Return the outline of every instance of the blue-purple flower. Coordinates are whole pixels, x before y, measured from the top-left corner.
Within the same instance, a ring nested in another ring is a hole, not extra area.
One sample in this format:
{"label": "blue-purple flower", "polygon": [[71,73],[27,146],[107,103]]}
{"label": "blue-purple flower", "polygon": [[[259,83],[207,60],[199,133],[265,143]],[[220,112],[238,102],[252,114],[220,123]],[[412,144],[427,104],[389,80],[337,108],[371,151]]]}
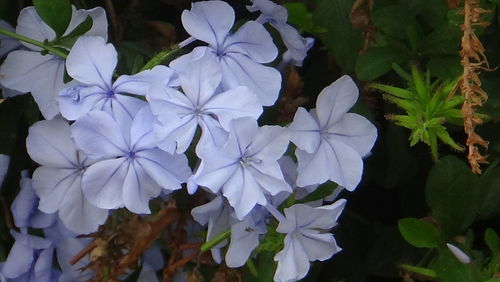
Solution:
{"label": "blue-purple flower", "polygon": [[337,220],[345,205],[346,201],[342,199],[330,205],[317,207],[316,208],[303,204],[296,204],[289,208],[284,208],[285,219],[280,222],[276,231],[285,234],[284,249],[275,255],[274,260],[279,262],[274,278],[275,281],[293,281],[301,279],[307,274],[310,266],[310,261],[318,260],[323,261],[328,259],[342,249],[338,246],[332,234],[327,232],[337,224]]}
{"label": "blue-purple flower", "polygon": [[[187,32],[194,38],[208,43],[207,47],[195,47],[194,53],[205,53],[217,59],[222,69],[222,78],[221,85],[224,91],[239,86],[246,86],[257,95],[262,105],[269,106],[276,102],[281,86],[281,74],[275,69],[261,64],[272,62],[276,58],[278,51],[270,35],[261,24],[254,21],[249,21],[244,24],[233,34],[231,31],[235,18],[234,10],[226,2],[216,0],[196,2],[192,4],[191,10],[185,10],[182,14],[182,23]],[[170,66],[177,70],[188,68],[197,55],[188,54],[173,61]]]}
{"label": "blue-purple flower", "polygon": [[156,84],[149,91],[148,99],[153,112],[157,117],[159,124],[154,128],[159,147],[171,153],[183,153],[190,145],[198,125],[202,127],[202,134],[199,144],[222,146],[226,140],[230,121],[240,117],[250,117],[257,119],[262,112],[262,108],[256,96],[246,87],[242,86],[222,92],[217,90],[221,80],[221,71],[220,66],[214,58],[209,56],[204,56],[198,60],[194,61],[186,72],[179,73],[179,78],[184,94],[175,89]]}
{"label": "blue-purple flower", "polygon": [[171,191],[181,188],[181,183],[185,182],[192,173],[187,163],[187,158],[182,154],[170,154],[157,148],[153,133],[153,126],[154,118],[147,105],[136,114],[130,123],[126,117],[122,120],[115,120],[108,113],[101,111],[92,111],[77,120],[72,126],[72,136],[79,148],[91,158],[100,160],[87,167],[82,179],[82,188],[86,197],[93,205],[105,209],[113,209],[125,206],[129,210],[135,213],[150,213],[149,204],[150,199],[158,196],[162,190]]}
{"label": "blue-purple flower", "polygon": [[251,118],[240,118],[234,120],[230,123],[228,140],[222,148],[213,147],[204,149],[198,154],[202,161],[192,180],[196,184],[206,187],[216,194],[220,189],[235,211],[237,217],[241,219],[251,211],[255,205],[267,205],[266,195],[275,195],[282,191],[291,191],[290,185],[286,183],[277,160],[284,154],[288,145],[288,137],[285,130],[278,126],[264,126],[259,128],[256,121]]}
{"label": "blue-purple flower", "polygon": [[45,213],[51,213],[58,212],[59,217],[68,229],[79,234],[84,234],[96,231],[99,225],[104,223],[108,215],[108,211],[92,205],[84,196],[82,190],[82,176],[87,167],[95,161],[78,151],[70,135],[70,127],[68,123],[61,119],[39,121],[30,127],[26,143],[27,149],[31,158],[41,165],[34,171],[32,183],[34,190],[40,199],[38,208]]}
{"label": "blue-purple flower", "polygon": [[[22,44],[29,50],[18,50],[10,52],[0,68],[0,82],[4,87],[24,93],[31,92],[41,112],[46,119],[51,119],[60,113],[57,102],[57,94],[65,87],[64,78],[64,59],[54,55],[48,54],[44,55],[40,54],[41,48],[23,42]],[[55,31],[42,21],[33,6],[22,9],[19,16],[16,29],[16,33],[42,42],[46,40],[51,41],[56,38]],[[107,40],[107,27],[106,14],[103,8],[99,7],[89,10],[78,10],[73,7],[71,21],[67,29],[63,35],[67,35],[70,33],[89,16],[93,19],[93,23],[92,27],[85,35],[99,36]]]}
{"label": "blue-purple flower", "polygon": [[147,70],[132,76],[122,75],[113,83],[113,75],[118,59],[117,53],[112,44],[106,44],[104,39],[100,37],[82,36],[77,40],[68,56],[66,63],[67,72],[75,80],[71,87],[63,89],[59,95],[59,101],[61,113],[67,120],[75,120],[93,110],[99,110],[107,112],[114,118],[121,120],[127,119],[131,121],[139,109],[146,103],[142,100],[128,94],[146,95],[151,82],[169,84],[173,78],[173,71],[166,66],[157,66],[151,70]]}
{"label": "blue-purple flower", "polygon": [[322,183],[331,180],[351,191],[355,189],[361,179],[363,168],[362,158],[369,153],[377,137],[377,131],[374,125],[361,115],[346,112],[355,104],[358,97],[358,89],[352,80],[347,76],[343,76],[322,91],[317,98],[316,108],[308,112],[302,107],[298,108],[293,121],[289,126],[291,137],[291,141],[297,145],[296,155],[298,160],[298,172],[297,185],[303,187],[309,185]]}

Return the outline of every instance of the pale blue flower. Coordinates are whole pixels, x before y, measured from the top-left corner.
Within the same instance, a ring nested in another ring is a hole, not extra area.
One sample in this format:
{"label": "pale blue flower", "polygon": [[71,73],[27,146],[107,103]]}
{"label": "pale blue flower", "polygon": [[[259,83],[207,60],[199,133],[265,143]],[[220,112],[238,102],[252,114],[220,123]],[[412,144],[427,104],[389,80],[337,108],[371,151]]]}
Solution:
{"label": "pale blue flower", "polygon": [[43,238],[27,234],[19,233],[15,231],[11,230],[10,233],[14,237],[15,241],[5,262],[0,270],[0,271],[7,280],[33,282],[50,282],[57,281],[60,272],[53,268],[53,262],[54,246],[51,241]]}
{"label": "pale blue flower", "polygon": [[[57,101],[57,95],[65,86],[63,79],[64,77],[64,59],[50,54],[42,55],[39,47],[23,42],[22,44],[29,50],[18,50],[10,52],[0,68],[0,83],[4,87],[24,93],[31,92],[42,114],[46,119],[50,119],[56,116],[59,112]],[[42,42],[46,40],[50,41],[55,39],[56,35],[54,31],[46,24],[41,19],[33,6],[22,9],[18,18],[16,32],[22,35]],[[72,31],[89,16],[92,18],[93,22],[92,28],[85,34],[99,36],[107,40],[107,25],[106,14],[103,8],[99,7],[89,10],[78,10],[72,7],[72,19],[64,35],[68,34]]]}
{"label": "pale blue flower", "polygon": [[61,275],[58,280],[58,282],[82,282],[92,280],[94,277],[92,270],[81,270],[91,262],[89,255],[85,256],[73,265],[70,264],[70,261],[86,246],[92,241],[90,238],[80,238],[66,237],[56,242],[56,249],[57,259],[60,267],[62,271]]}
{"label": "pale blue flower", "polygon": [[289,208],[284,208],[285,220],[280,221],[279,226],[275,231],[286,234],[284,241],[284,249],[275,255],[274,260],[279,262],[274,278],[275,281],[295,281],[303,278],[309,270],[310,265],[310,261],[318,260],[323,261],[328,259],[342,249],[338,247],[333,235],[327,231],[337,224],[337,220],[345,205],[346,201],[343,198],[330,205],[313,208],[313,207],[303,204],[296,204]]}
{"label": "pale blue flower", "polygon": [[152,129],[154,118],[148,106],[144,106],[135,116],[132,122],[129,122],[127,117],[122,117],[126,120],[115,120],[108,113],[101,111],[92,111],[77,120],[72,126],[72,136],[79,148],[88,156],[99,160],[87,168],[83,175],[82,187],[87,199],[96,206],[105,209],[115,209],[123,206],[135,213],[150,213],[149,204],[150,199],[158,196],[163,189],[170,191],[181,188],[181,183],[185,182],[192,173],[187,163],[187,158],[182,154],[170,154],[157,148]]}
{"label": "pale blue flower", "polygon": [[21,189],[11,205],[12,214],[16,227],[23,229],[26,229],[30,227],[35,228],[46,228],[55,224],[57,216],[55,213],[49,214],[43,212],[38,209],[39,199],[32,186],[32,179],[27,176],[28,172],[29,171],[25,170],[22,173],[22,177],[20,181],[20,185]]}
{"label": "pale blue flower", "polygon": [[[194,208],[192,209],[191,214],[194,220],[203,226],[207,225],[207,232],[206,241],[210,241],[231,227],[229,223],[231,210],[229,206],[220,195],[208,203]],[[229,243],[225,240],[224,240],[212,248],[211,249],[211,253],[213,258],[216,263],[222,263],[222,257],[220,249]]]}
{"label": "pale blue flower", "polygon": [[251,0],[253,5],[247,6],[247,9],[252,12],[260,11],[261,15],[255,20],[263,24],[268,23],[278,31],[284,44],[287,48],[287,50],[283,55],[283,61],[290,62],[297,66],[302,66],[303,61],[306,56],[309,49],[314,45],[314,38],[303,38],[296,29],[288,24],[287,25],[288,14],[287,10],[282,6],[276,4],[269,0]]}
{"label": "pale blue flower", "polygon": [[297,145],[296,155],[298,160],[298,172],[297,185],[303,187],[309,185],[322,183],[331,180],[351,191],[355,189],[361,179],[363,168],[362,157],[369,153],[377,137],[377,130],[374,125],[365,118],[357,114],[347,112],[355,103],[358,97],[358,89],[349,76],[343,76],[329,86],[322,90],[317,99],[317,108],[308,112],[302,107],[298,108],[293,121],[289,126],[291,137],[291,141]]}
{"label": "pale blue flower", "polygon": [[284,154],[288,145],[288,137],[284,129],[278,126],[267,126],[259,127],[254,119],[245,117],[231,121],[228,140],[222,148],[213,147],[207,148],[198,154],[202,161],[192,180],[195,184],[209,188],[214,194],[221,190],[223,194],[235,210],[237,217],[241,219],[251,211],[255,205],[267,205],[266,194],[275,195],[282,191],[291,191],[290,185],[285,181],[277,160]]}
{"label": "pale blue flower", "polygon": [[[234,23],[235,17],[234,11],[226,2],[216,0],[197,2],[192,4],[191,10],[185,10],[182,14],[182,22],[185,29],[192,37],[208,43],[207,47],[195,47],[194,53],[205,53],[217,59],[222,69],[222,78],[221,85],[224,91],[239,86],[246,86],[257,95],[262,105],[268,106],[273,105],[277,98],[281,87],[281,75],[276,69],[262,65],[264,63],[270,63],[276,58],[278,51],[270,35],[261,24],[254,21],[249,21],[242,25],[234,34],[230,31]],[[191,53],[177,59],[169,65],[177,70],[190,68],[190,64],[194,59]]]}
{"label": "pale blue flower", "polygon": [[[16,39],[9,37],[5,35],[0,35],[0,57],[4,57],[6,55],[10,52],[20,47],[21,47],[21,43]],[[3,20],[0,20],[0,27],[9,31],[14,32],[15,32],[15,30],[10,24]]]}
{"label": "pale blue flower", "polygon": [[166,66],[157,66],[151,70],[147,70],[132,76],[122,75],[113,83],[113,73],[117,64],[118,56],[116,51],[112,44],[107,44],[103,38],[99,37],[82,36],[77,40],[68,56],[66,63],[67,72],[75,80],[72,87],[63,89],[59,95],[60,113],[69,120],[75,120],[93,110],[100,110],[110,113],[115,119],[122,120],[127,119],[131,121],[137,111],[147,103],[127,94],[146,95],[151,82],[161,82],[166,85],[173,81],[173,71]]}
{"label": "pale blue flower", "polygon": [[199,145],[210,146],[216,145],[220,147],[226,140],[230,121],[240,117],[250,117],[257,119],[262,112],[262,107],[254,93],[250,92],[247,87],[240,86],[221,93],[217,89],[221,80],[221,71],[220,66],[212,56],[204,56],[192,63],[188,71],[179,73],[179,78],[184,94],[175,89],[157,85],[152,86],[149,92],[148,98],[152,110],[159,121],[159,125],[155,127],[155,134],[160,148],[172,153],[183,153],[190,145],[198,125],[202,127],[202,134]]}
{"label": "pale blue flower", "polygon": [[108,215],[108,211],[94,206],[84,197],[81,184],[82,180],[82,174],[93,161],[78,151],[70,136],[70,128],[67,122],[60,119],[39,121],[30,127],[26,143],[27,149],[30,157],[41,165],[34,171],[32,185],[40,199],[38,208],[45,213],[51,213],[58,212],[59,217],[68,229],[79,234],[84,234],[96,231],[99,225],[104,223]]}

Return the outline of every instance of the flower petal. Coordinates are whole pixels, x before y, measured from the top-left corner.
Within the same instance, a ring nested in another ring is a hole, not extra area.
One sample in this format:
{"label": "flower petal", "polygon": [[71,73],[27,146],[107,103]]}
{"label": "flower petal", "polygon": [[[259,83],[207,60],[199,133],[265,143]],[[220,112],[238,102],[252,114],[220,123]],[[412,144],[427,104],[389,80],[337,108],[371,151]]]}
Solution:
{"label": "flower petal", "polygon": [[299,107],[296,112],[293,121],[289,126],[290,134],[290,139],[298,148],[307,152],[308,153],[313,153],[317,151],[321,140],[320,131],[318,123],[308,111],[303,108]]}
{"label": "flower petal", "polygon": [[188,165],[188,160],[184,154],[173,154],[173,155],[158,149],[139,151],[136,155],[136,160],[150,177],[164,189],[171,190],[181,189],[181,183],[185,183],[192,172]]}
{"label": "flower petal", "polygon": [[356,85],[350,77],[346,75],[344,75],[328,86],[321,91],[317,99],[316,106],[319,123],[321,129],[328,128],[330,127],[343,117],[346,112],[354,105],[358,98],[358,89]]}
{"label": "flower petal", "polygon": [[313,261],[318,260],[323,261],[328,259],[341,250],[341,248],[337,246],[337,244],[332,234],[328,233],[320,233],[315,230],[307,230],[296,234],[296,240],[299,241],[303,248],[307,254],[309,261]]}
{"label": "flower petal", "polygon": [[59,111],[56,100],[57,95],[64,87],[63,77],[64,73],[64,62],[61,58],[48,54],[44,56],[37,52],[22,50],[15,50],[9,54],[0,68],[0,83],[5,87],[22,92],[31,92],[40,110],[46,119],[50,119],[57,115]]}
{"label": "flower petal", "polygon": [[149,200],[159,195],[161,191],[161,189],[146,173],[140,164],[134,160],[129,163],[128,171],[123,184],[123,193],[122,195],[124,204],[127,209],[134,213],[141,214],[150,214],[151,212],[149,208]]}
{"label": "flower petal", "polygon": [[240,165],[240,166],[230,178],[226,182],[223,186],[223,194],[228,200],[231,205],[234,209],[237,217],[241,219],[249,213],[254,208],[256,204],[264,205],[268,202],[260,186],[257,182],[255,178],[248,169]]}
{"label": "flower petal", "polygon": [[128,152],[128,147],[121,130],[116,121],[107,113],[99,111],[91,111],[86,115],[77,120],[71,127],[72,136],[79,148],[88,156],[95,159],[122,156]]}
{"label": "flower petal", "polygon": [[307,254],[304,249],[302,245],[293,237],[295,236],[289,234],[285,237],[284,246],[283,250],[276,254],[274,258],[275,261],[278,261],[278,265],[274,277],[274,281],[295,281],[303,278],[307,273],[310,267],[310,265]]}
{"label": "flower petal", "polygon": [[277,160],[286,152],[289,142],[288,132],[283,128],[279,126],[263,126],[258,129],[257,134],[255,134],[251,144],[248,149],[248,152],[252,158],[263,160],[263,159],[270,160]]}
{"label": "flower petal", "polygon": [[336,124],[327,130],[333,134],[328,136],[351,147],[358,152],[362,157],[369,153],[375,142],[377,137],[377,129],[371,122],[364,117],[360,115],[352,113],[346,113]]}
{"label": "flower petal", "polygon": [[91,29],[84,34],[90,36],[98,36],[104,38],[104,40],[108,40],[108,25],[105,10],[101,7],[97,7],[89,10],[77,9],[72,5],[72,17],[67,29],[63,35],[67,35],[70,33],[89,16],[91,17],[93,21]]}
{"label": "flower petal", "polygon": [[138,73],[134,75],[122,75],[117,79],[113,85],[114,91],[117,93],[126,93],[140,95],[147,95],[150,85],[157,82],[165,86],[170,86],[174,80],[174,71],[168,67],[161,65],[159,65],[150,70],[146,70]]}
{"label": "flower petal", "polygon": [[[56,38],[56,33],[42,20],[36,11],[34,6],[30,6],[22,9],[17,20],[16,33],[33,39],[42,42],[46,40],[51,41]],[[34,45],[22,42],[22,44],[31,49],[37,51],[41,51],[42,49]]]}
{"label": "flower petal", "polygon": [[76,41],[69,54],[66,61],[66,66],[68,74],[73,78],[87,85],[96,85],[106,90],[111,90],[113,89],[111,84],[113,72],[117,64],[117,52],[112,44],[106,44],[105,38],[93,36],[82,36]]}
{"label": "flower petal", "polygon": [[195,38],[206,42],[215,47],[222,44],[233,25],[235,18],[235,14],[230,5],[222,1],[203,1],[201,2],[192,3],[191,10],[184,10],[181,17],[182,22],[184,27],[189,34]]}
{"label": "flower petal", "polygon": [[278,97],[281,87],[281,75],[278,70],[260,64],[252,60],[245,55],[237,53],[229,53],[221,57],[222,77],[222,81],[221,83],[224,90],[226,90],[240,86],[246,86],[258,96],[260,103],[265,106],[270,106],[274,104]]}
{"label": "flower petal", "polygon": [[248,21],[240,27],[235,33],[228,37],[224,44],[224,51],[227,53],[239,53],[247,56],[257,63],[268,63],[273,61],[278,56],[278,50],[273,41],[272,37],[262,24],[254,21]]}
{"label": "flower petal", "polygon": [[355,150],[341,142],[333,140],[327,140],[323,139],[317,152],[310,154],[301,150],[296,150],[296,154],[298,161],[298,174],[297,185],[301,187],[314,184],[321,184],[328,180],[331,180],[344,187],[350,191],[354,190],[359,183],[361,179],[363,168],[363,163],[360,155]]}
{"label": "flower petal", "polygon": [[84,197],[81,184],[82,178],[78,177],[71,186],[67,187],[67,191],[59,209],[59,217],[66,227],[70,230],[78,234],[88,234],[97,231],[98,227],[105,222],[108,216],[108,210],[99,208],[89,203],[89,201]]}
{"label": "flower petal", "polygon": [[254,230],[252,225],[246,220],[231,225],[231,240],[225,258],[227,267],[234,268],[239,267],[244,265],[252,252],[259,244],[259,238],[261,233],[257,230]]}
{"label": "flower petal", "polygon": [[247,88],[248,87],[240,86],[235,88],[213,96],[203,107],[203,110],[216,115],[221,125],[227,130],[229,130],[229,124],[231,120],[243,117],[251,117],[256,119],[262,114],[262,107],[256,95]]}
{"label": "flower petal", "polygon": [[85,172],[82,179],[82,188],[85,196],[91,204],[103,209],[115,209],[123,206],[123,197],[122,199],[123,184],[128,171],[128,161],[124,158],[118,158],[98,162],[90,166]]}
{"label": "flower petal", "polygon": [[73,168],[77,166],[78,160],[77,149],[70,137],[71,133],[70,128],[66,121],[59,119],[55,119],[53,120],[46,120],[37,122],[29,128],[29,133],[26,141],[26,145],[28,153],[33,160],[42,165],[44,165],[61,168]]}

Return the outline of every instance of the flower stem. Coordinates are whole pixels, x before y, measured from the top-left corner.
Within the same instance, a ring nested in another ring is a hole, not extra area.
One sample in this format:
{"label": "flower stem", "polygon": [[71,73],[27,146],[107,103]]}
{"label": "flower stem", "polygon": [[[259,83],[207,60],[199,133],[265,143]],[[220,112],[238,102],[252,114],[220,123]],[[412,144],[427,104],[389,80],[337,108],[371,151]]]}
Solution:
{"label": "flower stem", "polygon": [[162,51],[157,54],[149,61],[144,65],[140,71],[143,71],[151,69],[156,66],[167,60],[171,60],[176,54],[182,51],[178,46],[175,46],[171,48],[163,51]]}
{"label": "flower stem", "polygon": [[44,42],[42,42],[35,40],[5,29],[0,27],[0,33],[9,37],[14,38],[39,47],[53,54],[63,58],[66,59],[68,55],[64,50],[51,46]]}
{"label": "flower stem", "polygon": [[219,244],[221,242],[225,240],[230,237],[231,231],[231,229],[227,229],[227,230],[216,236],[216,237],[209,241],[204,243],[200,248],[200,251],[203,252],[207,251]]}

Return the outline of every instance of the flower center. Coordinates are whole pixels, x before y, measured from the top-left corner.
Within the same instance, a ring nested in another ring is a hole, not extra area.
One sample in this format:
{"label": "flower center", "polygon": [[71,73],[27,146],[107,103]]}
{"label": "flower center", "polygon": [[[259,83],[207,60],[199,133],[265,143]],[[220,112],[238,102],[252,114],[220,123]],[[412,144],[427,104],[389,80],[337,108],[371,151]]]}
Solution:
{"label": "flower center", "polygon": [[113,98],[115,94],[116,93],[112,90],[109,90],[105,93],[108,98]]}
{"label": "flower center", "polygon": [[130,159],[134,159],[136,156],[135,152],[130,152],[127,154],[127,158]]}

